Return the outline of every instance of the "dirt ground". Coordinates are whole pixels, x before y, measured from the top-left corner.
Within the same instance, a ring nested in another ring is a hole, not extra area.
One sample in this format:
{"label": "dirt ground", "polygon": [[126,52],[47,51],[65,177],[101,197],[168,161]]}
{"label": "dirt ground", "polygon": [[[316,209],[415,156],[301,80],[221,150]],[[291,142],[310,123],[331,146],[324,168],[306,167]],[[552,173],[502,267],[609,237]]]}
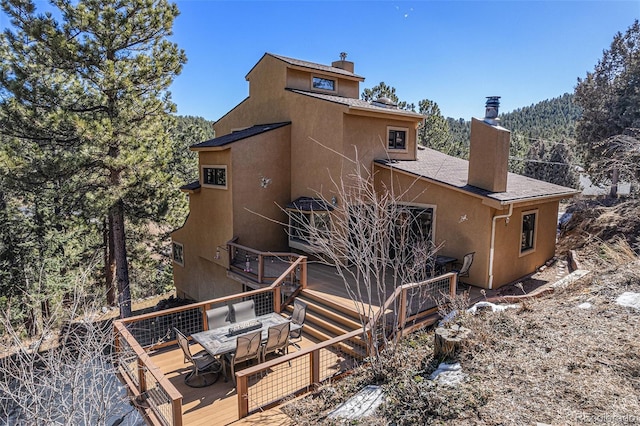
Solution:
{"label": "dirt ground", "polygon": [[[640,260],[638,256],[640,229],[640,203],[636,201],[605,203],[598,201],[581,201],[566,208],[572,215],[560,231],[558,245],[558,259],[564,261],[570,253],[589,274],[566,287],[538,297],[519,300],[519,309],[510,309],[500,313],[462,314],[456,322],[472,330],[472,336],[464,344],[458,358],[467,379],[457,387],[441,386],[428,378],[440,362],[433,357],[433,330],[416,333],[389,352],[382,372],[365,369],[342,382],[330,384],[286,410],[296,424],[341,424],[328,418],[328,413],[365,384],[377,383],[383,387],[387,398],[382,410],[357,424],[382,425],[446,424],[451,425],[583,425],[587,424],[640,425],[640,310],[618,305],[615,300],[624,292],[640,293]],[[554,282],[570,271],[565,263],[556,261],[528,279],[500,290],[502,295],[522,295]]]}

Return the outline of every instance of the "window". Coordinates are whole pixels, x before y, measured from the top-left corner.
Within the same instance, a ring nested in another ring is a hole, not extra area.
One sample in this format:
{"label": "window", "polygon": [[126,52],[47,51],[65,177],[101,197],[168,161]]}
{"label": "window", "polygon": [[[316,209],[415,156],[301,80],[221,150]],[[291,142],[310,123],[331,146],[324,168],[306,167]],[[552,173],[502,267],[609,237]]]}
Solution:
{"label": "window", "polygon": [[388,128],[388,149],[403,150],[407,149],[406,143],[407,129],[392,128]]}
{"label": "window", "polygon": [[316,212],[294,211],[290,211],[290,241],[306,244],[311,244],[313,238],[320,238],[328,235],[330,228],[330,217],[328,212]]}
{"label": "window", "polygon": [[521,241],[520,254],[532,251],[535,249],[536,221],[537,223],[537,212],[524,212],[522,216],[522,226]]}
{"label": "window", "polygon": [[330,91],[334,92],[336,89],[336,84],[335,80],[319,77],[312,77],[312,85],[313,89],[317,89],[321,90]]}
{"label": "window", "polygon": [[172,257],[173,261],[181,266],[184,266],[183,245],[183,244],[174,241],[172,244]]}
{"label": "window", "polygon": [[202,173],[203,185],[208,186],[212,186],[222,188],[227,188],[227,170],[226,166],[203,166]]}

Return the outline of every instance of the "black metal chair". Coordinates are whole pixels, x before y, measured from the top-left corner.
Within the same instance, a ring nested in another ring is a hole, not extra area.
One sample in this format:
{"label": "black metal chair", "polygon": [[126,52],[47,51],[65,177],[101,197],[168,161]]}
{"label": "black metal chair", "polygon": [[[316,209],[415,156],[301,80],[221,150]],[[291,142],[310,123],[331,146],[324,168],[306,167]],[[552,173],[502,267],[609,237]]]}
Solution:
{"label": "black metal chair", "polygon": [[222,367],[220,361],[203,350],[194,355],[191,352],[188,338],[180,331],[176,328],[174,328],[178,344],[183,351],[185,363],[190,362],[194,368],[185,376],[184,383],[191,387],[205,387],[213,384],[218,380]]}

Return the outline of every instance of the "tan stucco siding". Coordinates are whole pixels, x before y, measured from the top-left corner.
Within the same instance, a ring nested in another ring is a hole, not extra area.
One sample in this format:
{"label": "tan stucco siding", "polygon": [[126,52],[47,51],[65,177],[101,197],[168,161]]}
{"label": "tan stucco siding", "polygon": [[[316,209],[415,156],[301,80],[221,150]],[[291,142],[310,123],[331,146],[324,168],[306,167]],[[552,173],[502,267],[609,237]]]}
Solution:
{"label": "tan stucco siding", "polygon": [[[226,268],[227,260],[224,249],[227,242],[232,238],[233,222],[232,208],[233,174],[233,167],[229,150],[215,152],[201,152],[199,156],[199,164],[200,182],[202,183],[202,165],[227,166],[227,189],[202,187],[199,192],[190,194],[189,198],[190,213],[184,226],[172,233],[173,241],[183,244],[184,252],[184,266],[174,264],[174,281],[179,292],[200,300],[201,285],[211,279],[211,270],[215,268],[216,263],[223,272]],[[218,246],[222,248],[220,259],[215,259]]]}
{"label": "tan stucco siding", "polygon": [[287,75],[286,70],[286,63],[269,55],[265,55],[255,66],[247,76],[249,83],[249,95],[253,98],[268,98],[281,92],[286,86]]}
{"label": "tan stucco siding", "polygon": [[[414,121],[404,121],[398,120],[393,117],[375,116],[347,115],[344,121],[344,134],[343,153],[355,153],[354,145],[358,147],[358,153],[361,163],[368,165],[372,164],[374,159],[385,159],[412,160],[416,158],[416,130],[418,122]],[[400,129],[406,129],[407,134],[406,150],[398,150],[388,149],[388,132],[389,128]]]}
{"label": "tan stucco siding", "polygon": [[331,181],[331,177],[339,179],[342,169],[343,159],[333,151],[341,152],[342,143],[342,132],[344,112],[346,107],[336,104],[289,92],[287,98],[287,103],[292,115],[291,138],[291,201],[301,196],[315,196],[319,194],[330,200],[335,187]]}
{"label": "tan stucco siding", "polygon": [[488,268],[490,239],[491,209],[482,204],[482,200],[477,198],[404,173],[396,172],[391,175],[389,168],[381,167],[376,165],[374,169],[376,174],[376,187],[381,190],[382,184],[389,185],[393,175],[393,186],[395,193],[402,202],[414,205],[435,206],[435,222],[434,243],[441,247],[438,254],[455,257],[461,260],[466,253],[475,252],[474,260],[470,273],[470,277],[464,280],[475,285],[486,286],[488,281]]}
{"label": "tan stucco siding", "polygon": [[[287,249],[287,237],[281,223],[287,221],[286,215],[282,210],[290,200],[290,134],[291,126],[286,126],[234,143],[232,151],[234,168],[233,210],[234,214],[233,231],[240,244],[264,251],[283,251]],[[276,223],[265,218],[281,222]]]}
{"label": "tan stucco siding", "polygon": [[[494,288],[514,281],[534,272],[539,267],[555,255],[555,246],[557,227],[558,201],[551,201],[538,204],[515,208],[507,224],[505,219],[497,219],[494,270]],[[535,238],[535,249],[522,254],[520,252],[522,232],[522,218],[523,212],[537,212],[537,218]]]}

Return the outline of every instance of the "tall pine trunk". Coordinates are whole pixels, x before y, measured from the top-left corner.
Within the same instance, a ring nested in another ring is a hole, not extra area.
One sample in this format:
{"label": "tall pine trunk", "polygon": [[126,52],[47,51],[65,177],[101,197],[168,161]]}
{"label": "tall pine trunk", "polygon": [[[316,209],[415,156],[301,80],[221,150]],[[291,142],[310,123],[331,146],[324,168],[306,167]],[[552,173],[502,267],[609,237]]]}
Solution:
{"label": "tall pine trunk", "polygon": [[108,217],[104,220],[103,229],[103,243],[104,257],[106,301],[108,306],[116,306],[116,288],[114,279],[116,266],[114,254],[113,231],[112,221],[109,214]]}
{"label": "tall pine trunk", "polygon": [[131,300],[126,244],[124,216],[124,206],[122,200],[118,200],[111,208],[109,213],[113,234],[113,255],[116,265],[116,279],[118,291],[118,300],[120,308],[120,314],[121,318],[130,317],[132,312],[131,309]]}

